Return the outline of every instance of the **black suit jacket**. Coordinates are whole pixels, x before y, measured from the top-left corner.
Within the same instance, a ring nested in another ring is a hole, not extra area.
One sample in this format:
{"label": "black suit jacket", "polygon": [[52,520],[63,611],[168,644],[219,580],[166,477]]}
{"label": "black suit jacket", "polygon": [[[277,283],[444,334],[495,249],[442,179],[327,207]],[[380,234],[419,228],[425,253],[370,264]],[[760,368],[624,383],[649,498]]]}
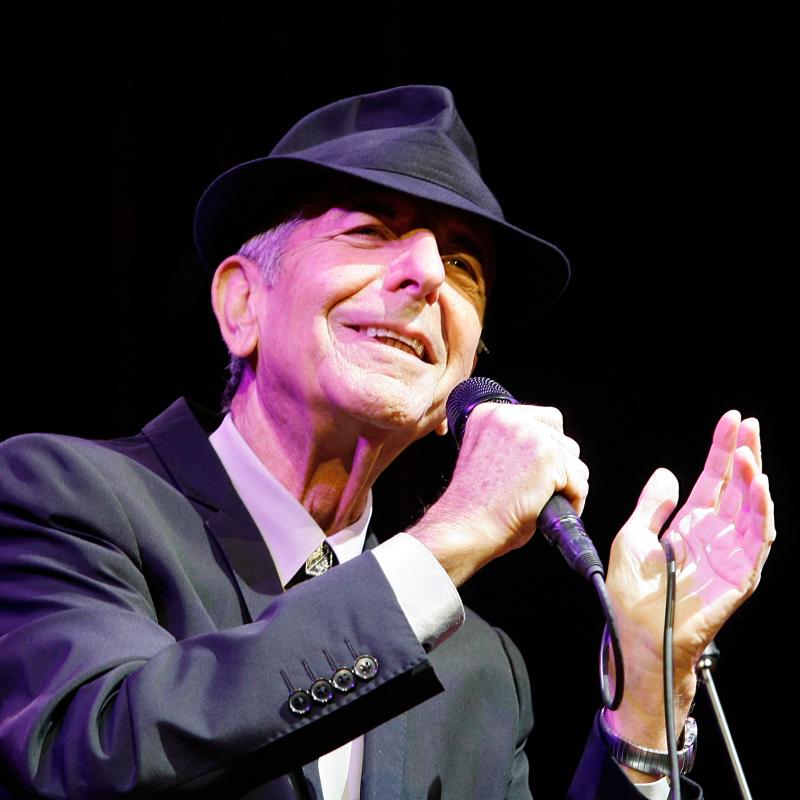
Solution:
{"label": "black suit jacket", "polygon": [[[472,613],[457,633],[428,655],[419,645],[375,559],[369,552],[284,594],[264,543],[209,444],[206,431],[181,400],[130,439],[99,443],[47,434],[19,437],[0,446],[2,493],[0,509],[0,747],[3,784],[12,797],[109,798],[124,796],[259,798],[321,798],[314,759],[366,731],[362,798],[528,798],[528,767],[523,748],[532,723],[528,679],[519,652],[505,636]],[[378,674],[301,718],[288,711],[288,688],[308,688],[312,676],[330,677],[329,655],[337,665],[352,665],[351,649],[377,658]],[[637,797],[607,754],[594,730],[572,789],[574,797]]]}

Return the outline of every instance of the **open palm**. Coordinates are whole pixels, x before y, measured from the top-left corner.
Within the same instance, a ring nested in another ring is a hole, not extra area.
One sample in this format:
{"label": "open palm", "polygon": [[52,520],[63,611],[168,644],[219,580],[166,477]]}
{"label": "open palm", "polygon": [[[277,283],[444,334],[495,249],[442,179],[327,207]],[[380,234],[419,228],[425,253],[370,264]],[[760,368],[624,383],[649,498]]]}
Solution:
{"label": "open palm", "polygon": [[[700,654],[731,614],[756,587],[775,534],[773,508],[766,476],[762,473],[758,422],[753,418],[742,421],[737,411],[727,412],[718,422],[705,466],[690,495],[663,536],[674,548],[677,571],[677,590],[675,616],[675,669],[691,670]],[[661,658],[666,576],[664,552],[657,536],[677,504],[678,484],[671,472],[662,469],[655,472],[642,492],[635,511],[614,542],[609,569],[609,587],[622,619],[623,639],[628,641],[625,649],[636,659]]]}

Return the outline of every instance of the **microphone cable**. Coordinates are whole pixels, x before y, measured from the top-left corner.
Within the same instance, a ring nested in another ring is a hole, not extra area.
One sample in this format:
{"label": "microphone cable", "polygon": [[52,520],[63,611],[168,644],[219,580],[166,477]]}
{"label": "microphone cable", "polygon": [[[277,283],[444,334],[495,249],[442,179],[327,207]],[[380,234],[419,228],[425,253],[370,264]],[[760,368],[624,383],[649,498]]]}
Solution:
{"label": "microphone cable", "polygon": [[673,641],[676,588],[676,565],[674,551],[670,542],[662,539],[660,543],[664,551],[666,563],[666,595],[663,640],[663,679],[665,726],[669,759],[671,788],[670,793],[671,800],[681,800],[680,775],[678,760],[674,713]]}

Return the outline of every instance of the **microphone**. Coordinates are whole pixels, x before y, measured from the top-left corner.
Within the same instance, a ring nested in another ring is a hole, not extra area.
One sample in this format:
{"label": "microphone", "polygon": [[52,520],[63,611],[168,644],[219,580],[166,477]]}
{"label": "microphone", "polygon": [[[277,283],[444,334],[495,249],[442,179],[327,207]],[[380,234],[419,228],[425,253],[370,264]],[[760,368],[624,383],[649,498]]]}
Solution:
{"label": "microphone", "polygon": [[[556,546],[571,567],[589,581],[594,574],[604,575],[602,563],[591,540],[587,534],[583,523],[568,500],[560,494],[555,494],[546,502],[539,515],[538,522],[539,529],[550,544]],[[517,400],[503,387],[494,380],[484,377],[472,377],[457,385],[449,395],[446,406],[448,425],[459,448],[462,440],[468,416],[479,403],[489,402],[511,404],[518,404]]]}

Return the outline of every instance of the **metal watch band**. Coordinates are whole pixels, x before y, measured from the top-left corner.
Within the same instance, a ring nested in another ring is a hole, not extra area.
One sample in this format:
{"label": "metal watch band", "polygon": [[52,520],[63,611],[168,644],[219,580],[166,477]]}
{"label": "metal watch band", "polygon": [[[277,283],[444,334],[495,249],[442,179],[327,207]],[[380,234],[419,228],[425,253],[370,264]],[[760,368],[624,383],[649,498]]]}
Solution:
{"label": "metal watch band", "polygon": [[[635,744],[626,740],[618,735],[608,726],[603,708],[599,716],[600,727],[612,757],[621,764],[644,773],[656,776],[670,775],[669,753]],[[683,743],[682,749],[678,751],[678,766],[681,774],[687,774],[693,766],[696,753],[697,725],[694,718],[687,717],[681,738]]]}

